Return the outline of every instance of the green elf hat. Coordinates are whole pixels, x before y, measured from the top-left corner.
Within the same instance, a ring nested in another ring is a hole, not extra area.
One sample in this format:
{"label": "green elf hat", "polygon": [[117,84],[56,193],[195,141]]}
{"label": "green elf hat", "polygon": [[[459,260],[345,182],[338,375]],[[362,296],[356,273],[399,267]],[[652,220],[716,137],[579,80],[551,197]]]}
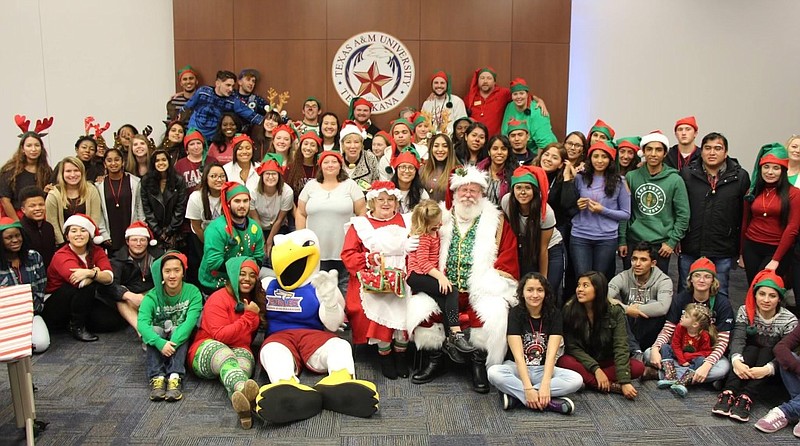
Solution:
{"label": "green elf hat", "polygon": [[426,119],[424,115],[423,115],[419,112],[414,112],[410,118],[411,120],[412,126],[412,130],[415,130],[417,126],[425,122]]}
{"label": "green elf hat", "polygon": [[745,308],[748,320],[748,326],[746,329],[747,335],[754,335],[758,333],[754,323],[756,308],[755,294],[760,287],[768,287],[774,289],[778,294],[781,300],[784,299],[786,291],[784,284],[783,279],[771,270],[761,270],[755,277],[747,293],[745,300]]}
{"label": "green elf hat", "polygon": [[260,269],[257,263],[251,257],[241,256],[228,259],[225,263],[225,269],[233,291],[235,300],[236,300],[235,312],[239,314],[243,313],[245,309],[244,303],[241,299],[238,283],[238,278],[242,268],[250,268],[257,274],[259,273]]}
{"label": "green elf hat", "polygon": [[322,105],[320,101],[315,97],[313,96],[308,96],[303,103],[305,105],[306,102],[313,101],[317,103],[318,107],[321,111],[322,107]]}
{"label": "green elf hat", "polygon": [[530,90],[525,80],[521,78],[514,78],[510,83],[510,91],[513,95],[513,93],[523,91],[527,93],[527,103],[525,109],[525,114],[528,115],[530,114],[530,107],[532,100],[532,96],[529,94]]}
{"label": "green elf hat", "polygon": [[789,162],[788,157],[788,153],[785,147],[779,143],[776,142],[762,146],[757,155],[756,154],[755,164],[751,176],[751,185],[745,199],[752,202],[755,198],[753,193],[758,176],[760,171],[760,167],[767,163],[774,163],[788,169]]}
{"label": "green elf hat", "polygon": [[180,82],[181,77],[186,73],[189,72],[193,74],[197,77],[197,73],[196,72],[191,65],[186,65],[178,70],[177,73],[177,78]]}
{"label": "green elf hat", "polygon": [[438,70],[432,74],[431,79],[431,83],[437,78],[443,78],[446,82],[446,89],[447,101],[445,105],[448,108],[453,108],[453,105],[451,101],[452,94],[451,93],[451,79],[449,73],[443,70]]}
{"label": "green elf hat", "polygon": [[642,138],[638,136],[633,136],[629,137],[621,137],[616,140],[616,145],[618,149],[623,147],[627,147],[633,150],[634,152],[638,152],[640,149],[640,145]]}
{"label": "green elf hat", "polygon": [[[540,192],[541,200],[542,203],[547,203],[549,192],[549,184],[546,173],[541,167],[535,166],[520,166],[514,170],[511,180],[511,186],[512,190],[516,184],[527,183],[534,185]],[[542,206],[542,219],[544,219],[546,215],[546,210],[547,206]]]}
{"label": "green elf hat", "polygon": [[523,130],[530,133],[526,120],[521,121],[516,119],[512,117],[507,123],[507,129],[506,136],[508,136],[514,131],[519,130]]}
{"label": "green elf hat", "polygon": [[269,171],[278,173],[282,176],[285,174],[286,162],[284,158],[281,154],[275,153],[268,153],[263,157],[262,162],[256,170],[257,173],[260,177],[265,172]]}
{"label": "green elf hat", "polygon": [[482,68],[477,71],[477,76],[479,77],[481,73],[487,72],[491,74],[492,74],[496,81],[496,72],[492,67],[488,66]]}
{"label": "green elf hat", "polygon": [[597,119],[594,125],[590,130],[588,134],[590,139],[593,132],[598,132],[602,133],[606,136],[608,140],[614,140],[615,132],[612,127],[600,119]]}
{"label": "green elf hat", "polygon": [[348,120],[355,120],[354,111],[355,107],[361,105],[367,106],[371,110],[369,111],[373,110],[374,105],[369,101],[362,97],[356,96],[351,99],[349,106],[348,113]]}
{"label": "green elf hat", "polygon": [[230,207],[230,203],[233,199],[235,197],[241,194],[246,194],[250,197],[250,192],[245,185],[232,181],[228,181],[221,187],[221,195],[225,197],[225,200],[220,204],[226,221],[226,231],[230,237],[229,244],[234,245],[237,243],[233,236],[233,224]]}
{"label": "green elf hat", "polygon": [[415,125],[405,118],[399,118],[391,122],[390,133],[394,134],[393,133],[393,130],[395,126],[400,125],[404,125],[408,128],[411,133],[415,127]]}
{"label": "green elf hat", "polygon": [[22,226],[20,222],[13,219],[9,217],[0,217],[0,234],[7,229],[14,228],[22,229]]}

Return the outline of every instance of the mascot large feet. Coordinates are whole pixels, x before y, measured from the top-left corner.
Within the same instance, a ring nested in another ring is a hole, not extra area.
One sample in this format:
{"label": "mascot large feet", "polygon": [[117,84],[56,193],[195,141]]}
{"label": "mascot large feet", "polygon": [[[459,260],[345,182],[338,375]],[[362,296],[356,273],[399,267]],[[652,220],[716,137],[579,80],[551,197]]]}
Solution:
{"label": "mascot large feet", "polygon": [[[338,273],[334,270],[329,272],[319,271],[319,242],[312,230],[301,230],[285,235],[276,235],[271,255],[275,277],[268,277],[263,280],[266,297],[268,333],[258,356],[272,383],[261,387],[256,402],[256,413],[267,422],[282,424],[311,418],[325,409],[357,417],[369,417],[378,410],[379,395],[373,382],[354,379],[354,364],[350,344],[335,334],[344,319],[344,300],[338,288]],[[328,375],[312,387],[300,383],[297,378],[298,364],[302,364],[313,371],[321,372],[328,371]]]}

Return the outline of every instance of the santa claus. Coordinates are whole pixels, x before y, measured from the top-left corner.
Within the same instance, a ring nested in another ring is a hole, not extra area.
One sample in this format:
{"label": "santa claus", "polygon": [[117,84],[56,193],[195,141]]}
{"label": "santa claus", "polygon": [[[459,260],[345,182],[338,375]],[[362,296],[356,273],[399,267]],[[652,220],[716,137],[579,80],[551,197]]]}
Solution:
{"label": "santa claus", "polygon": [[[486,174],[474,167],[458,168],[451,178],[450,188],[454,193],[452,210],[444,209],[440,236],[441,242],[439,268],[445,271],[448,279],[459,291],[459,309],[461,316],[462,329],[469,332],[469,339],[477,349],[468,359],[444,345],[447,354],[455,361],[471,360],[473,390],[480,393],[489,393],[486,365],[501,364],[506,351],[506,331],[508,308],[517,302],[515,294],[519,272],[516,237],[501,211],[484,197],[488,185]],[[407,323],[417,348],[423,352],[427,360],[419,371],[412,376],[412,382],[419,384],[429,382],[435,378],[444,365],[443,347],[445,332],[439,318],[439,308],[433,299],[425,293],[414,294],[408,301]]]}

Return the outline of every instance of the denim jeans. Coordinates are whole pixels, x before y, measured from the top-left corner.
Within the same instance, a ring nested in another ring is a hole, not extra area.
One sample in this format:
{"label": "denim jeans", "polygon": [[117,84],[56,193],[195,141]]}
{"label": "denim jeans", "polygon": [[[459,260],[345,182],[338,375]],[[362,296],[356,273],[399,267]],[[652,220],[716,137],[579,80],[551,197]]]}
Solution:
{"label": "denim jeans", "polygon": [[[800,418],[800,376],[779,366],[780,374],[785,387],[789,394],[791,399],[779,406],[786,416],[788,418],[793,420]],[[793,353],[794,357],[800,359],[798,355]]]}
{"label": "denim jeans", "polygon": [[[501,392],[512,396],[524,403],[526,400],[522,382],[515,362],[507,359],[504,363],[491,366],[488,370],[488,381]],[[555,366],[550,385],[551,397],[558,397],[568,395],[577,392],[583,384],[583,379],[577,372]],[[534,388],[538,390],[541,384],[544,373],[544,366],[528,366],[528,373]]]}
{"label": "denim jeans", "polygon": [[[153,346],[149,345],[146,346],[146,372],[149,379],[159,376],[169,377],[170,374],[177,373],[182,379],[185,374],[185,364],[189,343],[185,342],[177,347],[173,355],[169,357],[164,356],[160,350]],[[165,334],[163,328],[154,326],[153,329],[158,335],[165,339],[170,339],[171,334]]]}
{"label": "denim jeans", "polygon": [[[670,360],[673,362],[676,372],[676,376],[681,377],[688,369],[696,370],[704,363],[705,357],[701,356],[696,357],[689,361],[689,366],[683,366],[676,361],[675,358],[674,352],[670,344],[663,344],[660,350],[662,358],[662,363],[666,360]],[[659,374],[663,379],[663,367]]]}
{"label": "denim jeans", "polygon": [[[709,258],[714,264],[717,271],[717,278],[720,284],[718,295],[729,299],[728,286],[730,272],[734,262],[734,259],[730,257],[711,257]],[[691,266],[699,257],[692,256],[685,254],[680,254],[678,258],[678,294],[686,289],[688,275]]]}
{"label": "denim jeans", "polygon": [[617,238],[599,240],[595,240],[578,237],[573,235],[570,240],[569,252],[575,275],[577,277],[586,272],[591,271],[597,271],[603,273],[609,282],[614,277],[616,266],[616,262]]}
{"label": "denim jeans", "polygon": [[[725,379],[730,371],[731,369],[731,363],[724,355],[715,363],[709,371],[705,381],[705,383],[712,383],[716,381]],[[647,364],[651,363],[650,356],[651,352],[651,348],[647,348],[644,352],[643,356],[646,363]],[[663,377],[663,373],[659,375]]]}
{"label": "denim jeans", "polygon": [[560,307],[563,301],[562,296],[565,265],[565,253],[563,243],[560,243],[548,249],[548,270],[547,279],[550,284],[558,306]]}

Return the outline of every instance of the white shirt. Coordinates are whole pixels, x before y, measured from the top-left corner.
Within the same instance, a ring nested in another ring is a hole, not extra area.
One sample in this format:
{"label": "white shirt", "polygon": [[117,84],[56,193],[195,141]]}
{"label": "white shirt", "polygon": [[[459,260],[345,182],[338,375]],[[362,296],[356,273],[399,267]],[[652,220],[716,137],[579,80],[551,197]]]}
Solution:
{"label": "white shirt", "polygon": [[354,180],[348,179],[340,183],[337,187],[330,191],[325,190],[317,180],[313,179],[308,182],[299,195],[299,200],[306,202],[306,212],[307,216],[306,227],[315,232],[320,241],[321,260],[340,260],[345,236],[345,225],[354,215],[354,203],[360,199],[364,199],[364,193]]}
{"label": "white shirt", "polygon": [[293,189],[288,185],[284,184],[280,196],[276,192],[273,196],[269,196],[256,192],[254,199],[251,203],[251,210],[255,210],[258,213],[260,225],[267,236],[280,211],[291,211],[293,207]]}
{"label": "white shirt", "polygon": [[233,181],[246,186],[250,192],[252,198],[257,194],[258,183],[260,180],[260,176],[255,172],[260,164],[261,163],[256,162],[252,164],[245,182],[241,178],[241,168],[236,162],[232,161],[222,166],[227,176],[228,181]]}
{"label": "white shirt", "polygon": [[206,221],[203,217],[202,190],[196,190],[190,194],[187,203],[185,218],[191,220],[197,220],[201,221],[201,226],[204,231],[212,220],[216,218],[222,214],[220,197],[208,196],[209,206],[211,213],[211,219]]}

